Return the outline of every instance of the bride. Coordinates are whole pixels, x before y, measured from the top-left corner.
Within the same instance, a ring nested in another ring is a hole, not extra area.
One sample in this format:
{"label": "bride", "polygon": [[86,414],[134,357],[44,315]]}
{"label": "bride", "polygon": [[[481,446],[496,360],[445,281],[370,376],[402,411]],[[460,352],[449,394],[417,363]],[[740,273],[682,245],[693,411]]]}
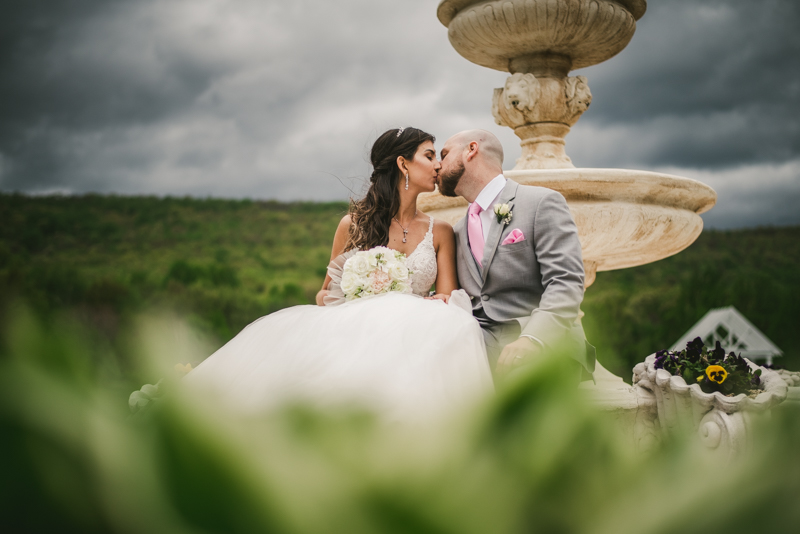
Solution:
{"label": "bride", "polygon": [[[414,127],[388,130],[375,141],[371,151],[372,174],[366,197],[351,205],[350,213],[342,219],[335,233],[328,273],[315,305],[296,306],[257,319],[185,377],[184,383],[210,389],[225,402],[244,411],[256,411],[299,400],[325,406],[356,404],[394,419],[439,414],[474,401],[494,388],[479,325],[473,318],[467,295],[457,288],[454,233],[451,226],[417,210],[418,194],[434,191],[440,167],[434,148],[434,137]],[[382,245],[406,254],[413,294],[393,293],[345,301],[339,286],[343,261],[358,250],[366,250]],[[426,299],[433,285],[437,295]]]}

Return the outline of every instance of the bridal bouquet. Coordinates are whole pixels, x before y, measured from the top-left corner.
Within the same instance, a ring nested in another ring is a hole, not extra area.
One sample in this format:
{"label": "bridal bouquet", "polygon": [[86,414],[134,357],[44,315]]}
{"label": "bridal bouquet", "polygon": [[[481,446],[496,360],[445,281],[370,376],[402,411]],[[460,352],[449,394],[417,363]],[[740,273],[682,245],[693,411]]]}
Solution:
{"label": "bridal bouquet", "polygon": [[412,293],[410,277],[413,273],[407,267],[405,254],[385,247],[376,247],[369,250],[356,252],[344,265],[341,281],[341,289],[348,301],[358,298],[364,298],[390,292]]}

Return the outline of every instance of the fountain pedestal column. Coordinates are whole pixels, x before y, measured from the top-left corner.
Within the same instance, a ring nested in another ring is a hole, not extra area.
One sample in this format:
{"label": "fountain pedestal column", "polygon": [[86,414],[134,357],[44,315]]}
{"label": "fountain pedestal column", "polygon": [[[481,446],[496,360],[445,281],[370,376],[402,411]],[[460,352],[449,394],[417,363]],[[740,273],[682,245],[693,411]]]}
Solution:
{"label": "fountain pedestal column", "polygon": [[517,72],[508,78],[503,88],[495,89],[492,106],[492,113],[498,125],[511,127],[521,140],[522,154],[514,170],[564,168],[575,168],[571,160],[565,153],[565,137],[591,103],[592,97],[586,78],[582,76],[573,77],[537,76],[529,72],[525,73]]}
{"label": "fountain pedestal column", "polygon": [[[564,194],[577,224],[582,247],[587,287],[594,281],[596,272],[638,266],[670,256],[689,246],[701,232],[703,224],[699,215],[716,204],[716,194],[711,188],[695,180],[659,173],[632,170],[575,168],[565,149],[565,137],[593,101],[586,76],[568,76],[571,70],[597,64],[612,57],[624,49],[634,35],[637,20],[645,14],[646,0],[441,0],[437,12],[438,18],[448,29],[449,40],[458,53],[475,64],[511,73],[504,86],[494,90],[492,112],[497,123],[512,128],[521,140],[522,154],[514,169],[505,173],[507,177],[525,185],[548,187]],[[450,199],[435,193],[420,198],[420,208],[453,224],[465,214],[467,202],[462,199]]]}

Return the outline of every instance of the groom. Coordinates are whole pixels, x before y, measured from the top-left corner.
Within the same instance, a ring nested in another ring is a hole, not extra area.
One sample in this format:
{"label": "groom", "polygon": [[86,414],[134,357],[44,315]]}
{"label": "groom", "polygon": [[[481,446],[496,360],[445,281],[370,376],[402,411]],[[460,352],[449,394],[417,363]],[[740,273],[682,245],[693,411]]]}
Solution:
{"label": "groom", "polygon": [[564,349],[590,373],[594,371],[595,349],[585,341],[584,333],[578,319],[584,292],[584,272],[577,228],[563,195],[547,188],[520,185],[502,175],[503,149],[498,139],[486,130],[468,130],[451,137],[442,148],[438,190],[445,196],[462,196],[470,203],[467,216],[455,224],[458,280],[471,298],[474,315],[482,327],[490,363],[496,375],[503,375],[517,367],[534,361],[550,348]]}

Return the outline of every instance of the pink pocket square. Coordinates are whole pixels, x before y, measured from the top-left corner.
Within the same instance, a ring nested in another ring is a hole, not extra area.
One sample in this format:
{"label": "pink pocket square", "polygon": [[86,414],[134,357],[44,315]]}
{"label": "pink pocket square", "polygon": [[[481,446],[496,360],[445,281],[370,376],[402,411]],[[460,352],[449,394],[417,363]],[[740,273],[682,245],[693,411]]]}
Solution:
{"label": "pink pocket square", "polygon": [[520,242],[525,240],[523,233],[518,229],[514,229],[506,237],[501,244],[501,246],[515,243]]}

